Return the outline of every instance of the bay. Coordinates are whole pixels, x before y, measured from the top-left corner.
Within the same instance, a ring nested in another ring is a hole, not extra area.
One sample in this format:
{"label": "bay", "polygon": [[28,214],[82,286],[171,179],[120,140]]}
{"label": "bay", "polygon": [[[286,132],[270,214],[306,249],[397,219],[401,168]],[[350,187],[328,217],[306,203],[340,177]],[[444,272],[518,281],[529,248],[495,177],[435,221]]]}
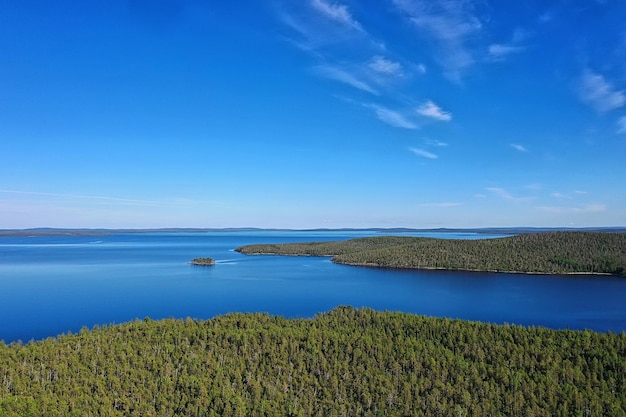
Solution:
{"label": "bay", "polygon": [[[341,240],[378,234],[364,231],[281,232],[260,231],[256,232],[160,233],[119,234],[108,236],[68,236],[0,237],[0,339],[7,342],[36,340],[96,325],[126,322],[138,318],[190,317],[204,319],[231,312],[263,312],[291,317],[310,317],[341,305],[407,312],[432,316],[546,327],[622,332],[626,330],[626,278],[604,276],[562,276],[440,271],[393,270],[337,265],[322,257],[245,256],[232,250],[245,244]],[[418,236],[473,239],[496,236],[466,233],[403,233]],[[207,256],[218,261],[214,267],[189,266],[190,259]]]}

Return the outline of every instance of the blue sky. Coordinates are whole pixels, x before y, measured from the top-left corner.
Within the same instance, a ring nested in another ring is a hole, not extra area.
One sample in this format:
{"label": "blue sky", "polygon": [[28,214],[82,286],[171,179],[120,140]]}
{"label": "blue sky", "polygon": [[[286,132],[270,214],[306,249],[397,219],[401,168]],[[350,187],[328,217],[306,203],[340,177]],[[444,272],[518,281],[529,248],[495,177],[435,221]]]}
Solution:
{"label": "blue sky", "polygon": [[379,0],[373,1],[289,0],[234,2],[188,0],[113,0],[105,2],[19,0],[0,3],[0,228],[55,227],[284,227],[288,228],[353,227],[625,226],[626,217],[626,3],[620,0],[591,1]]}

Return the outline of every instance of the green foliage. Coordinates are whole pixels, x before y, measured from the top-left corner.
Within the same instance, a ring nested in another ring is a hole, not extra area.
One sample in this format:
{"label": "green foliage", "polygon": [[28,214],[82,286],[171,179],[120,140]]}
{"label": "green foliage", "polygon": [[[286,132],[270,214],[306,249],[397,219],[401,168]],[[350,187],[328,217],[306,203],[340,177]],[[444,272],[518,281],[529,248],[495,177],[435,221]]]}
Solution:
{"label": "green foliage", "polygon": [[187,320],[137,321],[121,325],[97,328],[25,345],[0,343],[0,416],[379,416],[505,416],[547,416],[626,415],[626,334],[567,331],[496,325],[341,307],[311,319],[288,319],[261,314],[230,314],[205,321]]}
{"label": "green foliage", "polygon": [[332,256],[334,262],[345,264],[384,267],[512,272],[561,274],[578,273],[601,273],[619,275],[626,275],[626,233],[576,232],[546,232],[493,239],[465,240],[404,237],[375,237],[355,239],[341,242],[318,242],[275,245],[252,245],[236,248],[239,252],[249,254],[264,254]]}
{"label": "green foliage", "polygon": [[209,257],[204,257],[202,258],[197,258],[193,259],[190,263],[193,265],[206,266],[210,266],[215,265],[215,260]]}

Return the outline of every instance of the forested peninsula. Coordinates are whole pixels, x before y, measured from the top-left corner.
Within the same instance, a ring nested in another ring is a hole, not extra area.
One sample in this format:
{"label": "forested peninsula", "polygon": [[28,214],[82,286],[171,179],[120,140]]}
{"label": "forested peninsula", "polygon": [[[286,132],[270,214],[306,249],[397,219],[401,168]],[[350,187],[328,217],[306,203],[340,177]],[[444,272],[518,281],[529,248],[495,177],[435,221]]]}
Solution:
{"label": "forested peninsula", "polygon": [[359,238],[345,241],[247,245],[236,249],[239,253],[317,256],[331,256],[334,263],[375,267],[477,271],[561,274],[599,274],[626,275],[626,233],[582,232],[569,232],[544,232],[499,238],[470,240],[393,236]]}
{"label": "forested peninsula", "polygon": [[120,325],[100,327],[24,345],[0,343],[0,416],[381,416],[626,416],[626,335],[489,324],[342,307],[310,319],[291,319],[263,314],[229,314],[205,321],[172,319],[136,321]]}

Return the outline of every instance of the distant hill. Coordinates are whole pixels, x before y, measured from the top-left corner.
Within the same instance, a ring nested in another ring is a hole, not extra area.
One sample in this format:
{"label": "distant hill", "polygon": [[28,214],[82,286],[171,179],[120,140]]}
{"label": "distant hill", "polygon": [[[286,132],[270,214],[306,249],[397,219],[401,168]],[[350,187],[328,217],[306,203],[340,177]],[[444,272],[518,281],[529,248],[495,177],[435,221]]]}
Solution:
{"label": "distant hill", "polygon": [[116,229],[94,228],[39,228],[17,229],[0,229],[0,236],[103,236],[117,234],[148,233],[199,233],[222,232],[260,232],[264,231],[273,232],[279,231],[310,232],[374,232],[384,234],[409,233],[468,233],[491,234],[523,234],[550,231],[589,231],[615,233],[626,233],[626,227],[571,228],[542,228],[522,227],[500,228],[431,228],[427,229],[407,228],[340,228],[332,229],[328,228],[296,229],[264,228],[246,227],[242,228],[165,228],[143,229]]}
{"label": "distant hill", "polygon": [[269,230],[270,229],[246,228],[169,228],[147,229],[97,229],[83,228],[79,229],[53,228],[31,228],[29,229],[4,229],[0,230],[0,236],[105,236],[117,234],[165,233],[197,233],[220,232],[239,232]]}

